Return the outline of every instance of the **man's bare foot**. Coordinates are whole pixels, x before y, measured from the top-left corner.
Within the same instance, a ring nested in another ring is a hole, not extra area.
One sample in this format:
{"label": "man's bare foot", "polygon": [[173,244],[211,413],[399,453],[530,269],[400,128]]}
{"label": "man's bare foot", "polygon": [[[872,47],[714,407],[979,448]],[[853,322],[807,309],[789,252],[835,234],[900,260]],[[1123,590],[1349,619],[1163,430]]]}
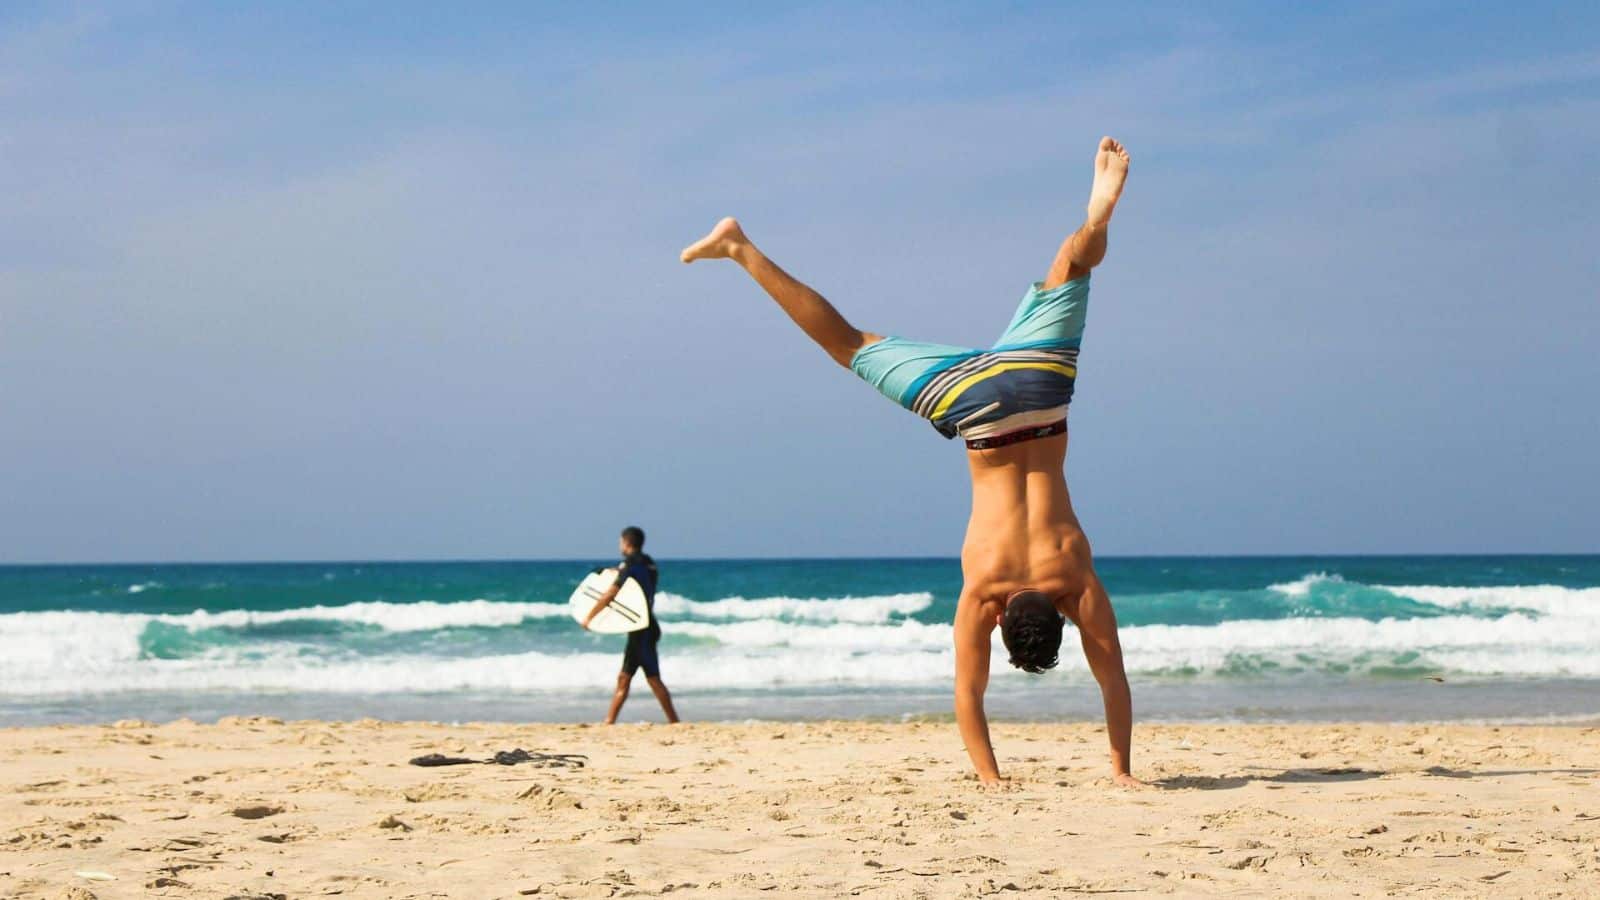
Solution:
{"label": "man's bare foot", "polygon": [[1102,137],[1095,160],[1095,175],[1087,208],[1087,223],[1092,227],[1099,227],[1108,224],[1121,193],[1129,170],[1130,156],[1122,145],[1110,137]]}
{"label": "man's bare foot", "polygon": [[683,250],[680,255],[681,262],[688,263],[700,259],[728,258],[732,256],[735,248],[749,243],[736,219],[729,217],[721,219],[707,236]]}
{"label": "man's bare foot", "polygon": [[1138,779],[1128,773],[1122,773],[1114,776],[1113,780],[1115,785],[1121,788],[1130,789],[1137,789],[1141,790],[1150,788],[1149,784]]}

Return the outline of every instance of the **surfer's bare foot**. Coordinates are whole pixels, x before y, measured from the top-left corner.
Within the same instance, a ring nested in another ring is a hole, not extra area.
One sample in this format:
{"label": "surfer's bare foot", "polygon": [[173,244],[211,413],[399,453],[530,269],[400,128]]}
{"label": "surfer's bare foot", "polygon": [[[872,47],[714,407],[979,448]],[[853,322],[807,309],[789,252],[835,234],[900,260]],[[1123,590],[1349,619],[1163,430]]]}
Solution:
{"label": "surfer's bare foot", "polygon": [[721,219],[708,235],[683,250],[680,255],[681,262],[688,263],[700,259],[731,258],[739,247],[748,245],[749,241],[742,231],[736,219],[728,217]]}
{"label": "surfer's bare foot", "polygon": [[1130,157],[1125,148],[1111,137],[1102,137],[1095,160],[1095,174],[1087,209],[1087,223],[1092,227],[1100,227],[1108,224],[1121,193],[1128,174]]}

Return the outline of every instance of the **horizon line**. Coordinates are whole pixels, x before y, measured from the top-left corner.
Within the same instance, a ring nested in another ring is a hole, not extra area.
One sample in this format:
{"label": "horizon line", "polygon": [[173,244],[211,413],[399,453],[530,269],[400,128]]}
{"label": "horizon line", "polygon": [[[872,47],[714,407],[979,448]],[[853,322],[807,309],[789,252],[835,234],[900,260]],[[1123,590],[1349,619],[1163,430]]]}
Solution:
{"label": "horizon line", "polygon": [[[18,562],[0,561],[0,568],[30,568],[196,566],[392,565],[438,565],[560,563],[582,564],[596,558],[610,558],[613,554],[599,554],[591,557],[325,558],[289,559],[166,560]],[[1346,552],[1245,553],[1227,554],[1205,553],[1124,553],[1095,555],[1097,560],[1200,559],[1243,559],[1266,560],[1317,559],[1466,558],[1523,558],[1600,557],[1600,550],[1583,551],[1508,551],[1380,552],[1374,553]],[[724,556],[669,556],[662,559],[685,562],[730,562],[959,561],[959,555],[912,555]]]}

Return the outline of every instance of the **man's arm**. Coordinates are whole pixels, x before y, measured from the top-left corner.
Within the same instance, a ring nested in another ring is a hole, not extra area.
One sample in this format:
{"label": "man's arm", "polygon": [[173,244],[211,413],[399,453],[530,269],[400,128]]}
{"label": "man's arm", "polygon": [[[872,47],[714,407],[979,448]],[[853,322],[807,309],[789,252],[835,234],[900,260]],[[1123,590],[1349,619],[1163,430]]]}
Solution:
{"label": "man's arm", "polygon": [[627,573],[619,569],[617,580],[598,597],[595,604],[582,622],[582,627],[588,629],[591,622],[600,612],[614,600],[627,577]]}
{"label": "man's arm", "polygon": [[991,742],[984,707],[984,696],[988,682],[992,631],[995,626],[994,618],[984,615],[982,604],[970,595],[963,595],[959,602],[954,624],[955,654],[955,713],[961,737],[979,778],[985,784],[1000,783],[1000,775]]}
{"label": "man's arm", "polygon": [[1076,620],[1085,657],[1091,671],[1101,688],[1114,778],[1117,783],[1129,786],[1142,785],[1130,774],[1132,714],[1131,692],[1127,681],[1114,612],[1108,597],[1097,577],[1091,577],[1091,584],[1078,605]]}

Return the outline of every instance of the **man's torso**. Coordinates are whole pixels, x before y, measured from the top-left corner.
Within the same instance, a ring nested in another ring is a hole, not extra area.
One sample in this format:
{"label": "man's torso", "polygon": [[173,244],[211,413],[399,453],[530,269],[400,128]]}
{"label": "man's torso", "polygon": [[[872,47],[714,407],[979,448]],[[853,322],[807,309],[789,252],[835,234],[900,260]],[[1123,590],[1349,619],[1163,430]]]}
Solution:
{"label": "man's torso", "polygon": [[660,627],[654,612],[653,603],[658,588],[659,572],[653,559],[647,554],[641,552],[625,555],[618,565],[619,583],[624,579],[631,578],[637,582],[645,595],[647,607],[650,613],[650,627],[644,631],[652,635],[659,635]]}
{"label": "man's torso", "polygon": [[1088,556],[1087,541],[1073,511],[1064,475],[1067,435],[968,453],[973,493],[972,511],[962,552],[964,594],[985,605],[1000,605],[1014,591],[1033,588],[1059,600],[1082,587]]}

